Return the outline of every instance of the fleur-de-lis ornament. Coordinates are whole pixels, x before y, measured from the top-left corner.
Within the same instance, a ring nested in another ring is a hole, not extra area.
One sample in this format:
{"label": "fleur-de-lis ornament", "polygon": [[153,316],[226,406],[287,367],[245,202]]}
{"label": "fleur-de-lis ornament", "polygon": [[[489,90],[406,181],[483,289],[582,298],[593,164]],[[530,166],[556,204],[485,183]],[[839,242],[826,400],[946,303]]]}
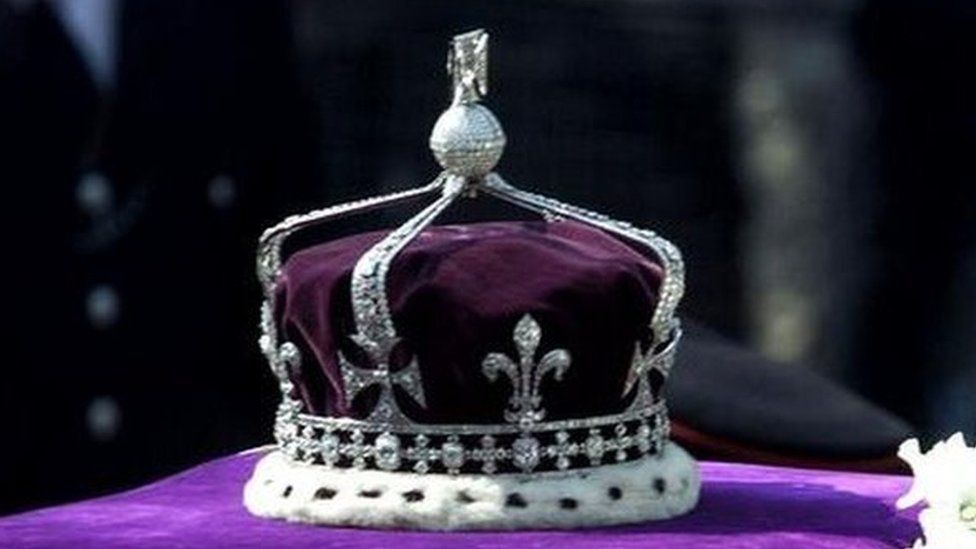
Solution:
{"label": "fleur-de-lis ornament", "polygon": [[513,391],[504,414],[505,421],[527,427],[544,419],[545,411],[541,406],[540,385],[545,376],[552,371],[556,380],[560,382],[571,363],[570,353],[564,349],[556,349],[548,352],[536,363],[535,358],[541,339],[541,327],[528,313],[518,321],[514,330],[513,338],[519,357],[518,364],[503,353],[489,353],[482,363],[482,370],[485,376],[494,383],[498,378],[499,372],[505,373],[513,385]]}

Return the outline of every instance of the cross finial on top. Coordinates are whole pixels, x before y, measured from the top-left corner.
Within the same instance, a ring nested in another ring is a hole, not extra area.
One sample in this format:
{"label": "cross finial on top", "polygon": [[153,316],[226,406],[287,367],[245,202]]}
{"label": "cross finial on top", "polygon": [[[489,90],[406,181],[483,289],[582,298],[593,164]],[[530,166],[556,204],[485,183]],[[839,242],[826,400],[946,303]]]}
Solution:
{"label": "cross finial on top", "polygon": [[454,36],[451,42],[447,59],[447,69],[451,77],[453,86],[450,106],[438,117],[431,134],[429,144],[439,164],[451,175],[466,178],[482,178],[495,167],[504,149],[506,139],[500,123],[487,107],[479,102],[488,92],[487,68],[488,44],[488,33],[481,29]]}
{"label": "cross finial on top", "polygon": [[488,78],[487,74],[488,56],[488,34],[483,28],[454,36],[448,54],[447,69],[452,78],[453,87],[452,91],[454,104],[463,104],[476,102],[488,93]]}

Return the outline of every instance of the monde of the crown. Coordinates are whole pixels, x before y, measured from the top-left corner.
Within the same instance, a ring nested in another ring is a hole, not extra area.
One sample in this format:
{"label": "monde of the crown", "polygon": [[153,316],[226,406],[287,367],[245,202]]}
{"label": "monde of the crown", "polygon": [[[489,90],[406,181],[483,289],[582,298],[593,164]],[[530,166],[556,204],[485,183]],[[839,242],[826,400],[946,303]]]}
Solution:
{"label": "monde of the crown", "polygon": [[506,143],[506,137],[500,123],[491,111],[479,102],[488,92],[488,34],[481,29],[454,37],[449,48],[447,67],[453,84],[451,105],[436,121],[429,140],[430,147],[439,164],[449,173],[464,177],[480,177],[490,172],[500,159]]}
{"label": "monde of the crown", "polygon": [[[334,206],[287,218],[261,235],[256,270],[264,291],[260,344],[283,393],[274,429],[278,445],[290,459],[331,467],[456,473],[540,473],[637,459],[660,448],[669,431],[664,401],[652,392],[648,377],[654,372],[666,379],[681,332],[674,312],[684,292],[684,267],[678,248],[651,231],[515,187],[493,172],[507,141],[498,119],[480,101],[488,91],[488,34],[479,30],[456,36],[450,44],[447,65],[452,84],[451,103],[434,125],[429,145],[444,171],[422,187]],[[568,219],[590,225],[636,245],[659,261],[664,272],[646,343],[636,342],[633,357],[621,390],[622,413],[552,420],[546,417],[543,380],[561,381],[573,363],[568,349],[544,349],[544,328],[528,310],[511,326],[517,357],[493,351],[480,362],[481,372],[490,382],[502,383],[503,374],[511,392],[498,424],[434,424],[417,422],[400,405],[408,399],[420,410],[428,406],[418,357],[409,355],[410,344],[397,333],[388,298],[387,275],[396,256],[458,198],[484,194],[539,213],[547,219]],[[319,416],[306,412],[293,381],[301,372],[302,357],[295,343],[280,340],[273,314],[284,240],[301,229],[338,218],[432,195],[434,201],[367,250],[354,265],[350,284],[354,329],[348,340],[362,351],[354,357],[336,353],[343,387],[340,395],[349,409],[369,387],[379,387],[378,396],[362,418]],[[391,358],[402,344],[406,348],[406,365],[392,365]]]}

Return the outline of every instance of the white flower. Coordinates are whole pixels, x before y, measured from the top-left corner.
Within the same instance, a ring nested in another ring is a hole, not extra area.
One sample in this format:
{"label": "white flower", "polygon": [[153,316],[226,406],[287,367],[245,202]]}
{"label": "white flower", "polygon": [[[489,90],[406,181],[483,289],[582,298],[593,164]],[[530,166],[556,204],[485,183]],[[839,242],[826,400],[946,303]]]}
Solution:
{"label": "white flower", "polygon": [[908,440],[901,445],[898,455],[911,466],[915,477],[912,487],[896,504],[900,510],[925,502],[928,507],[920,512],[919,519],[925,539],[917,540],[912,549],[976,549],[976,447],[968,447],[961,433],[957,433],[946,441],[938,442],[926,453],[922,453],[917,439]]}

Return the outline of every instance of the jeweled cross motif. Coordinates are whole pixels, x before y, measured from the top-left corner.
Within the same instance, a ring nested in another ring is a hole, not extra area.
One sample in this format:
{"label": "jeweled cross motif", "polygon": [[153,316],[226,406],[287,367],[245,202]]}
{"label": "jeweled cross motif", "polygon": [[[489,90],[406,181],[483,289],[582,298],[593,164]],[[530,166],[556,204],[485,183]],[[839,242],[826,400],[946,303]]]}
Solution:
{"label": "jeweled cross motif", "polygon": [[570,434],[563,429],[555,434],[556,444],[547,448],[547,455],[556,459],[556,467],[560,470],[566,470],[571,464],[571,458],[579,453],[579,444],[570,441]]}
{"label": "jeweled cross motif", "polygon": [[540,386],[544,376],[553,370],[556,381],[561,381],[566,370],[570,367],[571,359],[569,352],[564,349],[557,349],[547,352],[537,364],[534,357],[541,341],[541,329],[539,325],[528,313],[517,322],[514,332],[513,339],[520,359],[517,364],[507,355],[500,353],[489,353],[482,363],[482,370],[486,377],[493,382],[497,380],[499,372],[505,373],[512,383],[513,393],[504,414],[505,421],[527,427],[544,419],[545,411],[541,406]]}
{"label": "jeweled cross motif", "polygon": [[468,103],[477,101],[488,93],[487,61],[488,51],[488,33],[481,29],[455,36],[452,40],[448,53],[447,69],[452,78],[454,98],[453,103]]}
{"label": "jeweled cross motif", "polygon": [[646,377],[654,365],[654,361],[655,355],[650,348],[645,354],[641,349],[641,343],[638,341],[635,345],[635,349],[633,354],[629,371],[625,383],[622,396],[626,396],[639,381],[642,388],[646,383]]}
{"label": "jeweled cross motif", "polygon": [[388,350],[379,353],[365,338],[354,334],[351,339],[363,348],[377,365],[375,369],[366,369],[355,366],[339,351],[338,356],[344,387],[344,393],[347,403],[351,403],[358,394],[372,385],[379,385],[381,393],[375,406],[367,419],[371,421],[400,423],[409,421],[399,409],[392,391],[394,386],[399,386],[421,406],[426,407],[426,403],[419,368],[416,357],[412,358],[408,366],[396,372],[390,372],[385,357],[389,356]]}
{"label": "jeweled cross motif", "polygon": [[646,352],[642,351],[640,341],[636,343],[630,366],[621,396],[626,397],[636,385],[638,389],[634,404],[641,406],[649,405],[653,399],[647,375],[653,370],[657,370],[665,379],[669,376],[673,361],[673,352],[678,340],[681,336],[681,331],[676,329],[671,340],[663,350],[654,351],[656,346],[652,344]]}

